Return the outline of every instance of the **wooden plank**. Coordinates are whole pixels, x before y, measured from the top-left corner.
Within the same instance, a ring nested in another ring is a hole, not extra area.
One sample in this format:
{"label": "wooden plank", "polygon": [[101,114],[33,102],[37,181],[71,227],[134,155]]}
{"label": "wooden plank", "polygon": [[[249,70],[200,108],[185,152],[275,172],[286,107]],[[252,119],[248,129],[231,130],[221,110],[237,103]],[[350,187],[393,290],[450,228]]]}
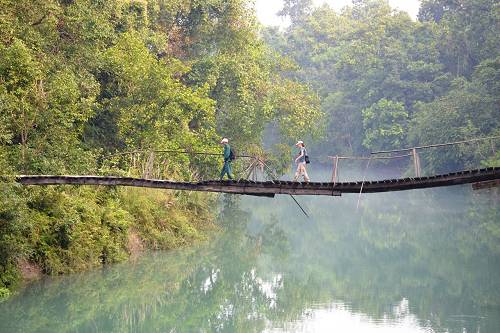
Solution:
{"label": "wooden plank", "polygon": [[491,188],[496,187],[500,187],[500,179],[495,179],[497,180],[484,181],[482,182],[472,183],[472,189],[474,190],[478,190]]}
{"label": "wooden plank", "polygon": [[409,181],[405,181],[389,184],[383,187],[370,186],[365,184],[363,192],[370,193],[394,191],[398,191],[414,189],[429,188],[447,186],[458,185],[490,180],[500,179],[500,167],[491,172],[484,170],[484,171],[467,175],[454,175],[456,176],[438,175],[441,177],[435,177],[429,180],[424,178],[417,178]]}

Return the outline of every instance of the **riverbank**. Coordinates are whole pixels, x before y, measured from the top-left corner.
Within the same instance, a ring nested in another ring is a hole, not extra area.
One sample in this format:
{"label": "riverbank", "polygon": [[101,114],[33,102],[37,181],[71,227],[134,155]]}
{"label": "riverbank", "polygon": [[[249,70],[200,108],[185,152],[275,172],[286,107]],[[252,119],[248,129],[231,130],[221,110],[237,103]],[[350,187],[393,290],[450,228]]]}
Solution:
{"label": "riverbank", "polygon": [[24,187],[11,183],[0,183],[0,255],[0,299],[4,299],[26,282],[39,278],[44,275],[59,275],[85,271],[108,264],[124,261],[146,250],[164,250],[177,248],[205,238],[209,231],[214,229],[212,207],[214,196],[197,193],[186,193],[140,188],[110,188],[68,187],[60,186],[43,188],[33,187]]}

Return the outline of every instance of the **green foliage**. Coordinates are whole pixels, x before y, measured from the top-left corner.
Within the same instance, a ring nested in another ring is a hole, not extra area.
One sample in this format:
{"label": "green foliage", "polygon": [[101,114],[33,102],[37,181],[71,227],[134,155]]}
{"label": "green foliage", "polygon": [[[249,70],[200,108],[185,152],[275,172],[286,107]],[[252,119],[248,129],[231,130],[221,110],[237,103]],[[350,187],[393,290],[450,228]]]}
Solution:
{"label": "green foliage", "polygon": [[[286,1],[282,14],[291,18],[291,26],[285,31],[265,29],[264,36],[277,52],[290,56],[299,68],[289,76],[305,82],[318,92],[320,108],[326,116],[326,136],[314,149],[334,155],[347,154],[363,155],[371,151],[447,142],[492,135],[498,130],[499,63],[498,56],[499,35],[497,31],[499,15],[498,6],[491,0],[456,1],[428,0],[422,2],[418,22],[411,20],[407,14],[391,9],[386,0],[358,0],[338,13],[327,5],[312,9],[306,1]],[[491,149],[491,143],[430,151],[422,156],[424,166],[430,171],[479,166],[479,162],[491,158],[498,144],[498,140]]]}
{"label": "green foliage", "polygon": [[193,64],[191,72],[186,75],[187,79],[194,82],[199,86],[208,85],[210,92],[210,96],[216,100],[216,119],[218,132],[223,133],[241,148],[249,144],[261,144],[262,134],[267,124],[271,122],[275,124],[279,130],[283,141],[291,141],[296,140],[296,133],[310,133],[314,136],[318,136],[322,131],[322,127],[315,126],[322,118],[317,97],[314,92],[309,89],[304,85],[289,79],[285,75],[290,69],[287,62],[280,59],[278,55],[269,51],[261,41],[254,40],[245,45],[238,53],[225,53],[204,59]]}
{"label": "green foliage", "polygon": [[17,268],[17,260],[29,253],[29,248],[26,237],[29,232],[31,220],[26,208],[26,199],[21,197],[22,190],[19,185],[4,181],[0,181],[0,202],[2,202],[0,209],[0,288],[13,288],[19,283],[19,272]]}
{"label": "green foliage", "polygon": [[391,148],[396,149],[401,146],[402,142],[399,140],[404,136],[407,126],[408,113],[406,112],[403,104],[395,102],[386,99],[382,99],[368,108],[362,111],[363,117],[363,123],[365,131],[365,138],[362,144],[367,148],[372,150],[372,151],[384,148]]}
{"label": "green foliage", "polygon": [[497,151],[495,155],[483,161],[482,162],[482,166],[485,167],[500,167],[500,152]]}
{"label": "green foliage", "polygon": [[277,14],[281,16],[285,16],[289,17],[291,21],[295,23],[299,21],[304,19],[311,10],[312,6],[312,0],[285,0],[283,3],[283,9]]}
{"label": "green foliage", "polygon": [[296,141],[300,138],[309,138],[318,139],[323,135],[325,128],[324,116],[319,109],[319,98],[315,95],[306,87],[291,80],[286,80],[280,85],[275,87],[273,94],[274,105],[277,105],[273,118],[277,119],[278,127],[283,138],[288,138]]}
{"label": "green foliage", "polygon": [[105,52],[103,69],[109,76],[106,103],[117,121],[117,140],[122,142],[126,147],[141,149],[175,149],[181,147],[196,147],[201,150],[208,149],[208,143],[215,139],[214,122],[215,124],[213,102],[207,97],[207,88],[201,87],[195,90],[185,86],[175,77],[183,74],[188,69],[175,59],[169,62],[158,60],[150,53],[137,34],[124,34],[118,41],[116,45]]}
{"label": "green foliage", "polygon": [[124,261],[134,250],[129,238],[132,233],[139,234],[140,247],[164,249],[177,247],[201,238],[211,219],[207,204],[203,198],[195,196],[182,199],[164,191],[157,191],[137,189],[105,189],[52,187],[48,188],[23,188],[18,184],[0,183],[2,206],[0,210],[0,288],[14,288],[18,283],[21,276],[18,265],[19,261],[27,261],[40,268],[41,272],[48,274],[61,274],[75,272],[110,263]]}
{"label": "green foliage", "polygon": [[[190,194],[180,193],[177,195],[158,190],[140,189],[123,189],[121,192],[122,203],[132,217],[133,222],[133,230],[138,233],[140,237],[148,248],[157,249],[170,249],[184,245],[194,240],[202,238],[202,234],[200,230],[207,226],[211,218],[209,211],[209,204],[206,199],[201,198],[198,194]],[[173,211],[172,207],[180,207]],[[196,220],[192,219],[196,216]]]}
{"label": "green foliage", "polygon": [[[109,174],[142,176],[151,171],[155,176],[188,180],[211,177],[218,172],[218,159],[195,155],[152,155],[149,150],[184,150],[213,152],[221,136],[230,137],[242,153],[252,144],[260,144],[265,126],[272,122],[280,127],[286,140],[308,131],[316,135],[320,132],[318,102],[313,92],[284,74],[291,69],[260,40],[253,12],[244,0],[165,1],[161,0],[127,1],[56,1],[0,0],[0,172],[2,177],[0,203],[0,290],[13,289],[21,279],[20,262],[36,265],[45,274],[64,274],[123,260],[133,252],[129,247],[130,238],[149,248],[173,248],[203,237],[203,231],[212,219],[209,210],[212,198],[195,194],[175,194],[158,191],[52,187],[48,188],[23,188],[13,183],[9,175],[22,174]],[[132,150],[146,151],[139,156],[109,155]]]}
{"label": "green foliage", "polygon": [[[500,64],[498,59],[482,62],[473,74],[472,80],[458,79],[454,81],[451,89],[446,95],[439,98],[430,103],[422,103],[417,106],[419,111],[413,118],[409,131],[409,142],[417,144],[426,144],[440,142],[460,141],[465,138],[471,138],[485,136],[498,136],[500,125],[498,114],[498,104],[500,100],[496,88],[496,79],[500,74]],[[446,171],[451,165],[455,168],[474,167],[480,167],[479,162],[494,157],[496,142],[487,141],[473,144],[431,151],[425,157],[429,170],[440,171]]]}
{"label": "green foliage", "polygon": [[282,144],[276,144],[272,146],[271,154],[268,157],[267,163],[270,168],[278,174],[283,174],[289,171],[290,165],[289,160],[290,162],[290,156],[292,156],[292,150],[290,145]]}
{"label": "green foliage", "polygon": [[9,289],[1,287],[0,288],[0,303],[3,300],[7,299],[10,295],[10,293]]}
{"label": "green foliage", "polygon": [[426,0],[422,2],[418,18],[422,21],[437,22],[440,28],[440,40],[439,49],[444,66],[451,73],[457,76],[464,76],[469,77],[477,66],[483,61],[498,56],[498,22],[500,18],[497,0],[478,0],[460,1],[438,0]]}
{"label": "green foliage", "polygon": [[[410,117],[415,112],[414,105],[416,101],[431,101],[434,95],[442,90],[443,82],[439,55],[435,50],[437,32],[435,26],[411,21],[407,15],[392,11],[385,1],[357,1],[355,5],[339,14],[327,6],[317,8],[299,22],[294,22],[289,30],[284,35],[284,40],[275,46],[280,51],[290,55],[301,66],[296,76],[311,84],[319,93],[321,108],[328,116],[327,136],[324,145],[329,153],[346,152],[360,154],[367,148],[389,144],[397,144],[401,145],[406,143],[404,117]],[[403,106],[404,110],[393,107],[386,109],[386,113],[396,112],[394,115],[377,115],[378,120],[372,119],[368,120],[362,113],[371,114],[369,110],[380,109],[384,99]],[[388,134],[375,134],[376,131],[387,132],[389,127],[393,127],[393,122],[399,125],[389,130],[391,139],[377,141],[376,137],[383,136]],[[271,42],[280,41],[274,37]]]}

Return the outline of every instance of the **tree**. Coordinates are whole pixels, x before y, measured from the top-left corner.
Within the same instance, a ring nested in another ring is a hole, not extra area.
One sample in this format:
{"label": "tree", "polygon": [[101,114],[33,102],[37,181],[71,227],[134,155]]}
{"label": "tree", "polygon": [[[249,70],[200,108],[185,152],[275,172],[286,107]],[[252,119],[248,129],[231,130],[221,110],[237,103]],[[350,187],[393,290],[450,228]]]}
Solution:
{"label": "tree", "polygon": [[[393,11],[385,1],[364,0],[355,2],[353,7],[346,8],[339,14],[327,6],[317,8],[283,34],[282,38],[270,37],[269,41],[279,41],[278,50],[291,56],[300,69],[291,75],[307,82],[319,93],[322,111],[327,114],[328,122],[326,138],[323,147],[330,153],[363,154],[370,147],[373,133],[366,135],[363,131],[363,110],[377,109],[379,101],[384,100],[401,103],[407,116],[411,117],[415,111],[414,104],[419,101],[429,102],[447,90],[448,81],[439,62],[439,54],[436,50],[438,32],[434,24],[413,22],[405,13]],[[406,134],[404,130],[392,131],[392,144],[404,145],[406,141]],[[400,115],[396,114],[393,119],[399,119]]]}
{"label": "tree", "polygon": [[362,111],[363,117],[363,124],[365,131],[365,137],[363,141],[363,145],[370,150],[392,149],[396,149],[402,146],[401,138],[405,138],[408,118],[408,114],[405,109],[403,104],[385,99],[382,99],[365,110]]}
{"label": "tree", "polygon": [[289,17],[293,25],[294,24],[299,23],[303,20],[309,15],[312,9],[313,4],[312,0],[285,0],[283,3],[283,7],[281,11],[277,12],[279,16]]}
{"label": "tree", "polygon": [[[179,0],[103,1],[56,1],[0,0],[0,168],[2,175],[31,174],[67,174],[148,175],[152,169],[156,176],[179,180],[193,180],[214,177],[221,159],[212,155],[154,155],[151,150],[184,150],[214,152],[221,136],[229,136],[242,152],[256,144],[262,146],[264,128],[270,123],[279,125],[287,141],[300,132],[318,133],[320,118],[316,93],[286,75],[294,69],[267,48],[259,36],[259,28],[251,8],[245,0],[204,0],[187,2]],[[190,242],[200,236],[205,225],[214,217],[207,211],[212,198],[194,194],[146,191],[137,189],[48,187],[44,188],[24,188],[11,183],[13,178],[0,179],[0,297],[19,280],[18,261],[24,260],[38,266],[45,273],[59,274],[85,269],[106,263],[122,260],[128,255],[127,244],[130,235],[152,248],[169,248]],[[132,150],[140,150],[143,155],[129,154]],[[275,158],[276,165],[284,164]]]}
{"label": "tree", "polygon": [[[470,83],[464,79],[455,80],[450,92],[444,96],[430,103],[422,103],[418,105],[418,111],[412,120],[409,129],[409,141],[414,144],[427,144],[439,142],[446,142],[459,141],[465,138],[472,138],[498,135],[498,130],[500,126],[498,108],[499,98],[495,86],[500,71],[499,60],[495,59],[482,62],[473,74],[473,79]],[[447,149],[433,150],[425,158],[429,169],[433,171],[445,171],[476,167],[480,167],[480,161],[485,160],[494,153],[491,148],[491,142],[483,142],[483,143],[465,146],[452,147]]]}
{"label": "tree", "polygon": [[441,38],[440,50],[442,61],[445,65],[447,70],[457,76],[463,76],[470,77],[475,67],[482,61],[497,55],[499,39],[498,34],[498,24],[499,20],[496,0],[428,0],[423,2],[419,14],[419,20],[424,21],[432,21],[437,22],[441,28]]}
{"label": "tree", "polygon": [[[418,22],[412,21],[407,14],[391,9],[386,0],[358,0],[338,13],[325,5],[306,13],[286,31],[267,30],[265,36],[277,51],[288,55],[300,69],[289,74],[293,78],[308,83],[312,89],[318,92],[321,110],[328,116],[326,136],[318,146],[319,150],[334,154],[366,154],[368,149],[387,149],[417,144],[441,142],[438,135],[430,141],[423,130],[417,141],[415,135],[407,136],[406,122],[422,118],[435,106],[445,114],[452,112],[436,105],[448,99],[447,95],[457,97],[462,105],[448,100],[459,110],[454,119],[470,120],[472,125],[461,124],[462,129],[452,135],[489,135],[497,124],[492,91],[499,89],[495,83],[495,63],[498,51],[498,35],[495,31],[499,23],[493,0],[458,1],[444,0],[423,1]],[[442,133],[441,124],[435,124],[436,134]],[[469,108],[476,108],[474,116],[467,116]],[[426,124],[432,132],[432,116]],[[381,101],[390,102],[391,106],[381,107]],[[482,149],[485,157],[489,154]],[[458,157],[463,162],[465,157]]]}

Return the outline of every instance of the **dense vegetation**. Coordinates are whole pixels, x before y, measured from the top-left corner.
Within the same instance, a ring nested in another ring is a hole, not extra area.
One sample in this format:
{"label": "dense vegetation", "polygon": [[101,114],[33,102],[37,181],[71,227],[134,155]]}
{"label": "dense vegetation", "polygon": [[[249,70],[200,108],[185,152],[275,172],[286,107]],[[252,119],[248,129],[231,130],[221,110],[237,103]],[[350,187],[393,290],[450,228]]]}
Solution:
{"label": "dense vegetation", "polygon": [[[312,85],[319,94],[322,110],[328,117],[327,138],[317,150],[334,154],[365,154],[370,151],[455,141],[477,137],[498,136],[500,132],[500,102],[499,12],[498,0],[422,0],[418,21],[413,21],[406,13],[393,10],[384,0],[356,0],[339,14],[327,5],[313,9],[311,0],[287,0],[281,14],[289,17],[291,24],[284,32],[272,27],[265,32],[265,38],[276,50],[289,56],[299,65],[300,70],[289,75]],[[478,145],[429,151],[423,156],[427,169],[434,171],[470,166],[473,161],[487,160],[498,165],[500,155],[492,149],[491,141]]]}
{"label": "dense vegetation", "polygon": [[[126,158],[109,158],[112,153],[136,150],[171,150],[216,151],[221,136],[228,136],[240,150],[260,143],[265,126],[270,123],[286,138],[308,132],[319,132],[319,103],[316,95],[305,86],[281,74],[294,69],[292,65],[267,48],[257,36],[258,28],[252,10],[244,1],[203,0],[199,1],[167,0],[50,0],[46,1],[0,0],[0,170],[2,175],[31,174],[140,174],[151,161],[151,155],[134,156],[133,162]],[[6,179],[0,184],[0,296],[16,285],[23,270],[55,274],[75,271],[124,259],[137,247],[170,248],[201,237],[210,220],[210,197],[187,194],[137,190],[54,187],[50,188],[23,188]],[[186,179],[216,176],[220,161],[183,156],[169,156],[162,159],[162,173],[169,178]],[[317,121],[305,124],[303,116]]]}

